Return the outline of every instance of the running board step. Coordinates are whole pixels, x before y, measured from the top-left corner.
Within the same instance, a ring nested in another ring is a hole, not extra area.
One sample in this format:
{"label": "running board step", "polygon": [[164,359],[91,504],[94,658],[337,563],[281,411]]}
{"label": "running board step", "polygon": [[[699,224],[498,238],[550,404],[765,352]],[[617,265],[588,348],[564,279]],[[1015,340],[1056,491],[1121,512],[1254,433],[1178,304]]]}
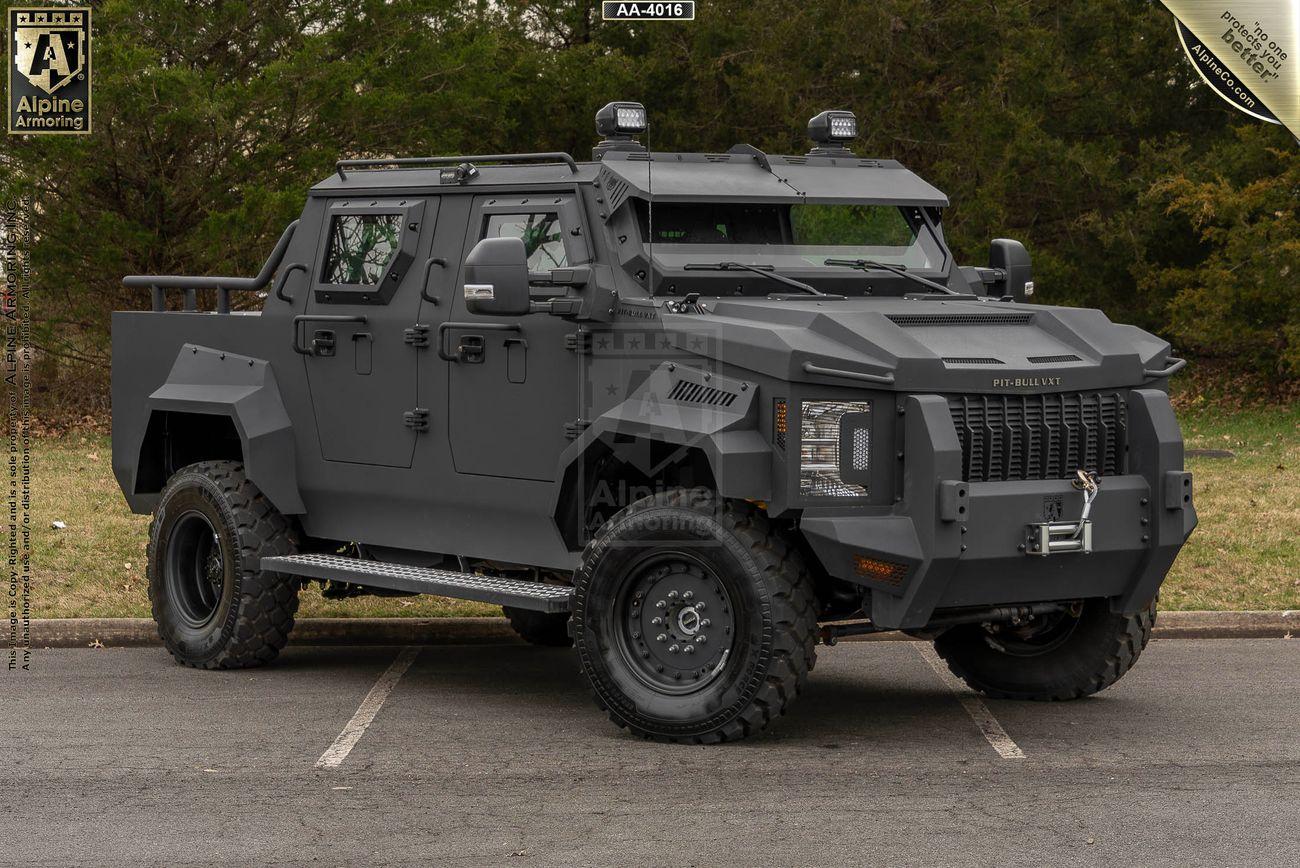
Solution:
{"label": "running board step", "polygon": [[265,557],[261,559],[261,569],[299,576],[416,593],[432,594],[551,613],[570,611],[570,587],[516,579],[413,566],[333,555],[302,554],[289,556]]}

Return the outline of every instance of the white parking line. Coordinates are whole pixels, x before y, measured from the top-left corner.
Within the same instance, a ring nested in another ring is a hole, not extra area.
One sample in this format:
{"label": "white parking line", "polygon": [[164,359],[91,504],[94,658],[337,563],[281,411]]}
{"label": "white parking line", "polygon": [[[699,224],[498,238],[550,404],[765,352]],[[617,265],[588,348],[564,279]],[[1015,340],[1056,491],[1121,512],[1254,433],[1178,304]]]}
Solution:
{"label": "white parking line", "polygon": [[980,697],[954,676],[928,642],[909,642],[933,670],[944,685],[955,695],[991,746],[1004,759],[1026,759],[1025,754],[1011,738]]}
{"label": "white parking line", "polygon": [[391,691],[419,654],[420,648],[415,646],[406,646],[370,690],[360,704],[357,710],[330,747],[323,753],[314,766],[319,769],[337,768],[344,761],[373,721]]}

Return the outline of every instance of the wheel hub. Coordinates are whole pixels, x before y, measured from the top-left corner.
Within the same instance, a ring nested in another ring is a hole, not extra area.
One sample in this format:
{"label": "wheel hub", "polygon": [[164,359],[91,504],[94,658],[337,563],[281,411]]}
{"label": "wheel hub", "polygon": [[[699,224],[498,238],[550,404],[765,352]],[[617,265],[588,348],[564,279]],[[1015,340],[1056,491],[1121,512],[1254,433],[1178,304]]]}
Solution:
{"label": "wheel hub", "polygon": [[1079,622],[1080,607],[1076,605],[1064,611],[1036,616],[1023,623],[1000,623],[983,625],[985,642],[992,648],[1008,656],[1027,657],[1039,656],[1054,650],[1069,640]]}
{"label": "wheel hub", "polygon": [[634,671],[652,687],[663,692],[682,693],[694,691],[715,678],[725,667],[734,639],[734,617],[730,598],[720,582],[706,567],[685,556],[674,555],[654,559],[636,571],[622,600],[619,617],[623,651]]}
{"label": "wheel hub", "polygon": [[180,516],[171,533],[164,562],[165,580],[169,597],[183,622],[194,629],[207,624],[217,613],[225,582],[225,563],[218,535],[207,517],[198,511],[192,511]]}

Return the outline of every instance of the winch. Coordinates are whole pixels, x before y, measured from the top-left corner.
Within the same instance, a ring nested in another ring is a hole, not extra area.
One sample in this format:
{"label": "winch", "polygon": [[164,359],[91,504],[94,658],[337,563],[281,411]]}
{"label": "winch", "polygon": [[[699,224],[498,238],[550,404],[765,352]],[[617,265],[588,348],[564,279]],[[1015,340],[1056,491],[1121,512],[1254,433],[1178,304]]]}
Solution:
{"label": "winch", "polygon": [[1079,468],[1071,482],[1073,488],[1083,493],[1083,505],[1080,519],[1075,522],[1044,522],[1029,525],[1029,538],[1025,553],[1034,556],[1043,556],[1071,552],[1092,553],[1092,524],[1089,518],[1093,504],[1099,491],[1099,475]]}

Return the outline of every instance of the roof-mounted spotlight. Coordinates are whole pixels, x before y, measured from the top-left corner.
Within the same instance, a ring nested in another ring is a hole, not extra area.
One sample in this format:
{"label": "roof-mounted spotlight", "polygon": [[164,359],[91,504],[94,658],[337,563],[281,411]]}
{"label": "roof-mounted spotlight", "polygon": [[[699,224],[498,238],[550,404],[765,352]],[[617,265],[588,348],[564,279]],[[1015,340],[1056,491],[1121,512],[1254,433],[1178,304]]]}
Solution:
{"label": "roof-mounted spotlight", "polygon": [[810,155],[823,155],[840,156],[851,155],[846,144],[858,136],[858,124],[855,115],[851,111],[837,110],[828,110],[820,113],[808,121],[808,136],[818,145],[810,151]]}
{"label": "roof-mounted spotlight", "polygon": [[595,116],[597,133],[604,137],[602,141],[593,151],[593,158],[598,160],[608,151],[614,150],[629,151],[643,151],[644,147],[633,138],[647,130],[647,114],[644,105],[634,102],[611,102],[600,109]]}

